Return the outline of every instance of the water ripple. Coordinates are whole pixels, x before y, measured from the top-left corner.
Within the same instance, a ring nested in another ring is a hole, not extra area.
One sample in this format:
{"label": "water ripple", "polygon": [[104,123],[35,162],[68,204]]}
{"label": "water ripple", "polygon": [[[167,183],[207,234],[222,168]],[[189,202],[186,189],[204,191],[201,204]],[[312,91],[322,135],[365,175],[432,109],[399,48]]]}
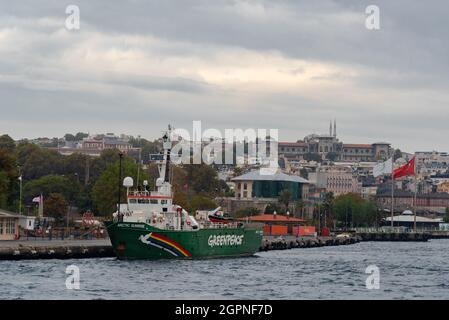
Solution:
{"label": "water ripple", "polygon": [[[196,299],[433,299],[449,299],[449,266],[447,262],[449,258],[449,240],[433,240],[426,243],[368,242],[345,246],[262,252],[251,258],[196,260],[142,261],[120,261],[113,258],[76,260],[0,261],[0,276],[2,280],[0,299]],[[80,268],[81,290],[68,290],[65,286],[66,277],[65,268],[73,263]],[[368,265],[377,265],[380,271],[380,290],[366,290],[365,281],[368,275],[364,271]]]}

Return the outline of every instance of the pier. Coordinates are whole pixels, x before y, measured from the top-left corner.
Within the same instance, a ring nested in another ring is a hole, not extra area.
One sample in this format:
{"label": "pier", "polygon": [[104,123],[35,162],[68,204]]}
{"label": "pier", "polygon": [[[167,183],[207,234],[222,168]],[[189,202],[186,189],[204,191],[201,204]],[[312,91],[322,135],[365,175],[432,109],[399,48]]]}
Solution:
{"label": "pier", "polygon": [[357,235],[346,237],[304,237],[286,236],[280,237],[268,236],[264,236],[260,251],[279,250],[291,249],[300,248],[310,248],[328,246],[333,246],[348,245],[357,243],[363,240],[361,237]]}
{"label": "pier", "polygon": [[[0,241],[0,260],[50,259],[71,259],[92,258],[115,257],[109,239],[103,239],[99,240],[32,240],[10,241]],[[346,237],[325,236],[312,237],[310,236],[306,237],[284,236],[280,237],[272,236],[264,236],[259,251],[281,250],[301,248],[313,248],[327,246],[337,246],[354,244],[363,241],[409,241],[422,242],[431,239],[440,239],[449,237],[449,232],[381,232],[358,232]]]}
{"label": "pier", "polygon": [[379,232],[365,232],[361,233],[356,234],[361,237],[363,241],[404,241],[423,242],[427,241],[432,238],[430,233],[415,233],[407,232],[397,233],[391,232],[393,233]]}
{"label": "pier", "polygon": [[[109,239],[102,239],[100,240],[37,240],[3,241],[0,242],[0,260],[16,260],[39,259],[73,259],[94,258],[115,257]],[[303,237],[285,236],[281,238],[273,236],[264,236],[261,246],[259,251],[280,250],[298,248],[308,248],[328,246],[349,245],[361,241],[360,237],[356,236],[336,238],[338,237]]]}
{"label": "pier", "polygon": [[387,228],[359,228],[352,231],[357,235],[362,238],[363,241],[408,241],[423,242],[427,241],[431,239],[449,239],[449,231],[437,230],[425,229],[427,230],[417,230],[416,232],[410,229],[404,228]]}
{"label": "pier", "polygon": [[109,239],[102,239],[100,240],[33,240],[11,241],[0,241],[0,260],[14,260],[37,259],[67,259],[90,258],[115,257]]}

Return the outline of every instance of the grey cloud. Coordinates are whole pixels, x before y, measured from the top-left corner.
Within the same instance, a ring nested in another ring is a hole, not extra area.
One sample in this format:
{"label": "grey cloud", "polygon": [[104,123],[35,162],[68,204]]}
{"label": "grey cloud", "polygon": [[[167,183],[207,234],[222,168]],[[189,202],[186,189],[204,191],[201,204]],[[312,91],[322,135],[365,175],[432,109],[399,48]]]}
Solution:
{"label": "grey cloud", "polygon": [[[67,131],[83,130],[88,131],[119,131],[155,137],[166,122],[189,128],[192,120],[203,120],[207,127],[249,127],[280,128],[283,139],[298,139],[311,132],[326,132],[329,119],[337,117],[341,139],[356,142],[387,140],[407,150],[440,148],[449,151],[446,137],[449,133],[445,122],[448,117],[449,51],[447,20],[449,5],[446,1],[420,2],[381,0],[375,1],[381,11],[381,31],[367,31],[364,26],[364,9],[373,1],[306,1],[242,1],[210,0],[122,1],[102,1],[82,0],[76,2],[81,8],[81,37],[88,32],[118,36],[149,35],[173,45],[151,48],[154,54],[162,56],[191,56],[205,60],[230,48],[241,48],[262,53],[276,51],[286,57],[322,63],[330,63],[357,70],[357,76],[339,72],[313,78],[318,82],[324,80],[339,84],[349,82],[342,92],[322,93],[327,99],[313,99],[304,95],[299,87],[275,94],[257,93],[249,96],[215,87],[203,81],[196,74],[189,77],[140,76],[132,73],[104,72],[97,75],[65,74],[55,62],[76,41],[54,37],[58,28],[44,27],[33,29],[30,37],[21,39],[23,50],[10,49],[1,53],[0,72],[1,113],[0,130],[18,136],[61,135]],[[0,1],[0,28],[14,28],[18,22],[49,17],[64,21],[65,3],[54,1]],[[281,72],[300,75],[307,71],[307,67],[292,66]],[[359,99],[346,103],[344,98],[357,94],[367,94],[366,100]],[[373,96],[386,97],[395,101],[372,100]],[[96,90],[102,85],[111,87],[104,90]]]}

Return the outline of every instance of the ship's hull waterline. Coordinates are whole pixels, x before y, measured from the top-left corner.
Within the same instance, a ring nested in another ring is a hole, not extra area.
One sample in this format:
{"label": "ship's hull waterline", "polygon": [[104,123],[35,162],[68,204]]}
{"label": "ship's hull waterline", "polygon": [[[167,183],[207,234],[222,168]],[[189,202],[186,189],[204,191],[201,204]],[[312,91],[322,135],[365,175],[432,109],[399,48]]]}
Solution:
{"label": "ship's hull waterline", "polygon": [[261,227],[257,225],[231,228],[208,228],[192,231],[163,230],[151,226],[145,223],[127,222],[111,222],[106,222],[107,228],[113,249],[119,259],[155,259],[188,258],[210,258],[227,257],[250,256],[257,252],[261,246],[263,233]]}

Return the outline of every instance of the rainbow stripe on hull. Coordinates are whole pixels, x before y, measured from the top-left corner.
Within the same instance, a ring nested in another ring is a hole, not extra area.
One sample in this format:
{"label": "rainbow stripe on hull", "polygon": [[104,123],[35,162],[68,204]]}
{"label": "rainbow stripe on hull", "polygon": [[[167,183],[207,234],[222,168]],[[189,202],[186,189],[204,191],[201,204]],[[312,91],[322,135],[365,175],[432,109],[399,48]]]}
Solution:
{"label": "rainbow stripe on hull", "polygon": [[141,235],[139,239],[144,243],[154,246],[158,248],[166,251],[176,257],[191,257],[191,254],[176,242],[162,235],[152,232],[151,232],[144,236]]}

